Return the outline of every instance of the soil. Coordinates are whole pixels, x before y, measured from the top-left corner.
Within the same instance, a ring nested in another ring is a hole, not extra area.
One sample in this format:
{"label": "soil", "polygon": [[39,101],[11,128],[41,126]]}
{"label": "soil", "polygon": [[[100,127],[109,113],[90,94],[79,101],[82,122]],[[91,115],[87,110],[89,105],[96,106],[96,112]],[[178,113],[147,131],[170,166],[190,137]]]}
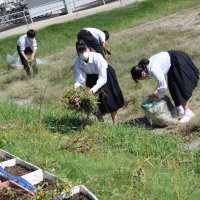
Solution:
{"label": "soil", "polygon": [[5,167],[5,170],[9,173],[14,176],[22,176],[29,173],[35,171],[32,169],[28,169],[18,164],[14,165],[16,166],[9,167]]}
{"label": "soil", "polygon": [[68,198],[64,198],[64,200],[91,200],[87,195],[80,193],[76,193],[78,194],[75,194],[72,196]]}
{"label": "soil", "polygon": [[55,180],[44,179],[44,180],[35,186],[38,187],[38,186],[43,190],[55,190],[57,187],[57,185],[59,181],[55,179]]}
{"label": "soil", "polygon": [[17,188],[0,188],[0,200],[26,200],[30,199],[30,195],[26,193],[26,192],[21,189]]}
{"label": "soil", "polygon": [[9,180],[8,179],[0,174],[0,185],[1,183],[2,182]]}
{"label": "soil", "polygon": [[54,199],[56,199],[56,196],[61,194],[64,189],[65,191],[66,183],[61,181],[62,180],[55,179],[51,180],[47,179],[44,179],[43,181],[36,185],[37,188],[35,192],[35,195],[37,198],[46,200],[47,199],[52,199],[52,196],[54,196],[53,200]]}

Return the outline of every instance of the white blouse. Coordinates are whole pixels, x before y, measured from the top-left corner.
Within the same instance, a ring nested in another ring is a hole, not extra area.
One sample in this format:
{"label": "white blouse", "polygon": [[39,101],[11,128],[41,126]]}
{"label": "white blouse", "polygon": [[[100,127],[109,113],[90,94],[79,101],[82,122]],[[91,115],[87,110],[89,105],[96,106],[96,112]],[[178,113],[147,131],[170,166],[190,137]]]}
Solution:
{"label": "white blouse", "polygon": [[150,61],[147,67],[147,70],[150,76],[154,76],[157,81],[157,90],[158,94],[157,94],[159,98],[160,98],[164,97],[164,93],[168,86],[166,81],[165,76],[168,72],[170,68],[171,64],[170,57],[168,52],[161,52],[157,54],[156,54],[149,58],[149,62]]}
{"label": "white blouse", "polygon": [[35,38],[31,39],[27,36],[27,34],[23,35],[18,39],[17,44],[20,48],[20,52],[24,52],[25,48],[30,47],[35,50],[37,49],[37,43]]}
{"label": "white blouse", "polygon": [[76,57],[74,67],[74,81],[75,79],[74,87],[76,88],[80,86],[85,84],[86,80],[86,75],[89,74],[98,74],[98,79],[96,85],[94,85],[91,89],[93,93],[96,93],[107,81],[107,70],[108,64],[101,54],[94,52],[89,52],[89,59],[88,63],[84,63],[86,62],[78,56]]}

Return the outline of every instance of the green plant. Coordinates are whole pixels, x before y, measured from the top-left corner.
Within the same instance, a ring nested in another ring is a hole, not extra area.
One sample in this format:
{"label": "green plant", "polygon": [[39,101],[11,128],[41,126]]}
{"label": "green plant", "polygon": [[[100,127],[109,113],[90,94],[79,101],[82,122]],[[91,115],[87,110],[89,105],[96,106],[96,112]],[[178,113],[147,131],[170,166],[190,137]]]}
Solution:
{"label": "green plant", "polygon": [[60,102],[65,108],[80,112],[84,112],[84,113],[88,114],[97,110],[98,101],[98,97],[94,95],[89,95],[88,92],[88,88],[83,86],[82,86],[75,89],[74,87],[70,87],[61,98]]}
{"label": "green plant", "polygon": [[21,189],[17,188],[7,187],[0,187],[0,199],[8,199],[23,200],[31,199],[31,196]]}
{"label": "green plant", "polygon": [[58,180],[45,180],[38,186],[34,192],[35,196],[31,199],[34,200],[41,200],[52,199],[52,200],[56,199],[57,196],[64,197],[69,197],[71,194],[73,186],[72,182],[62,182]]}

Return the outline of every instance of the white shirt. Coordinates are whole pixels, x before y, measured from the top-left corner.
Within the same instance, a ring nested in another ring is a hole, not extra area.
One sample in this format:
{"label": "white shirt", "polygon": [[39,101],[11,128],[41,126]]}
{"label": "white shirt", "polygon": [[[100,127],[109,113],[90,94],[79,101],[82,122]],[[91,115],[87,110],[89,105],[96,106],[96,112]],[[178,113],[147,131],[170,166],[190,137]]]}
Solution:
{"label": "white shirt", "polygon": [[98,29],[94,28],[85,28],[82,30],[87,30],[88,31],[97,39],[99,43],[105,43],[106,39],[105,34],[104,32]]}
{"label": "white shirt", "polygon": [[98,74],[98,79],[96,85],[94,85],[91,89],[93,93],[96,93],[107,81],[107,70],[108,64],[101,54],[94,52],[89,52],[89,59],[88,63],[84,63],[86,62],[78,56],[76,57],[74,67],[74,81],[75,79],[74,87],[76,88],[80,86],[85,84],[86,80],[86,74]]}
{"label": "white shirt", "polygon": [[164,97],[164,93],[168,86],[166,81],[165,76],[168,72],[170,68],[171,64],[170,57],[168,52],[161,52],[157,54],[156,54],[149,58],[149,62],[150,61],[147,67],[147,70],[150,76],[154,76],[157,81],[157,88],[156,88],[158,93],[158,97],[160,98]]}
{"label": "white shirt", "polygon": [[24,52],[25,48],[30,47],[34,50],[38,49],[37,48],[37,43],[35,38],[31,39],[27,36],[27,34],[26,34],[24,35],[23,35],[18,39],[17,44],[19,47],[20,45],[20,51],[23,52]]}

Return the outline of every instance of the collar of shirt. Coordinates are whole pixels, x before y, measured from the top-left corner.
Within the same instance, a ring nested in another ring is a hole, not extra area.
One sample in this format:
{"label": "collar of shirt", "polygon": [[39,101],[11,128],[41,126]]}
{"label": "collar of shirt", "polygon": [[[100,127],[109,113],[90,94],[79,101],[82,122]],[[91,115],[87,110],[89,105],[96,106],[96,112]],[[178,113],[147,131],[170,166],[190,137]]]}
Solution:
{"label": "collar of shirt", "polygon": [[81,66],[83,66],[89,64],[89,63],[93,63],[92,60],[93,60],[93,56],[92,52],[89,52],[89,58],[88,62],[86,62],[82,59],[79,57],[81,62]]}

